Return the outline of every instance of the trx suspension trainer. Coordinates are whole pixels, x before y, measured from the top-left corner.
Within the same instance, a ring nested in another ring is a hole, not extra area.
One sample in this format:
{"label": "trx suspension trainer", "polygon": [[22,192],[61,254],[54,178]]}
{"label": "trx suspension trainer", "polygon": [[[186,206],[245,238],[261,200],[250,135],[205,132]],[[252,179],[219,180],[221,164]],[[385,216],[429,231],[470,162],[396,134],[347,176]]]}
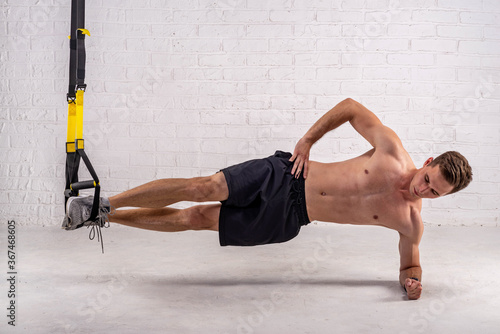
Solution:
{"label": "trx suspension trainer", "polygon": [[[72,0],[71,9],[71,21],[70,50],[69,75],[69,83],[67,96],[68,108],[68,120],[67,129],[65,179],[66,177],[65,200],[65,212],[67,200],[71,197],[78,196],[80,190],[94,188],[94,196],[92,208],[90,215],[86,222],[93,222],[97,223],[99,211],[100,199],[100,186],[98,177],[84,150],[83,127],[83,111],[84,93],[86,88],[85,79],[86,51],[85,53],[85,35],[91,36],[89,31],[85,29],[85,0]],[[81,159],[82,159],[93,180],[79,181],[78,174]],[[100,235],[100,227],[99,224],[97,234],[102,243],[102,235]],[[93,239],[96,231],[92,229],[90,238]],[[89,224],[94,228],[97,224]]]}

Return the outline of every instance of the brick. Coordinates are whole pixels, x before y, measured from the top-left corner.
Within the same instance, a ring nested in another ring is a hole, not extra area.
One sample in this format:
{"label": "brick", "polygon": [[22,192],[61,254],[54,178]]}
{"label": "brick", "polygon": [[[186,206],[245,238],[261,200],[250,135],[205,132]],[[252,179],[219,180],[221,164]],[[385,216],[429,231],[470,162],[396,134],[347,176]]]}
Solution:
{"label": "brick", "polygon": [[216,52],[221,51],[221,47],[222,47],[220,39],[176,39],[172,41],[173,51],[181,53],[189,52],[193,52],[197,53],[202,52]]}
{"label": "brick", "polygon": [[174,80],[220,80],[224,79],[223,69],[217,68],[176,68],[175,67],[173,76]]}
{"label": "brick", "polygon": [[352,80],[361,79],[362,69],[358,68],[341,67],[334,68],[336,67],[330,67],[326,68],[318,68],[316,78],[320,80]]}
{"label": "brick", "polygon": [[387,10],[379,11],[370,11],[365,14],[365,22],[373,22],[372,24],[378,23],[379,24],[387,24],[391,22],[400,23],[406,23],[412,21],[411,16],[411,11],[403,11],[395,7],[388,11]]}
{"label": "brick", "polygon": [[480,204],[479,206],[481,210],[498,210],[500,207],[500,196],[481,196],[480,199]]}
{"label": "brick", "polygon": [[416,22],[451,23],[457,23],[459,16],[457,12],[453,11],[442,10],[430,9],[425,10],[416,10],[412,11],[412,20]]}
{"label": "brick", "polygon": [[306,51],[311,51],[315,49],[315,40],[309,39],[271,39],[269,43],[269,51],[274,52],[283,52]]}
{"label": "brick", "polygon": [[[36,59],[36,55],[32,57],[31,53],[37,53],[36,51],[32,52],[24,51],[20,50],[22,51],[4,51],[0,59],[4,62],[7,63],[20,63],[25,64],[30,62],[30,60],[34,63],[33,59],[34,60]],[[51,61],[53,62],[53,56],[53,52],[43,51],[45,54],[49,54],[52,55],[52,57]]]}
{"label": "brick", "polygon": [[223,55],[198,55],[198,62],[199,66],[214,67],[227,67],[240,66],[244,66],[246,58],[244,55],[225,54]]}
{"label": "brick", "polygon": [[351,82],[342,82],[340,92],[344,95],[350,96],[371,95],[381,95],[385,93],[386,83],[382,82],[373,82],[353,81]]}
{"label": "brick", "polygon": [[155,159],[156,153],[135,152],[134,154],[130,155],[130,166],[155,166]]}
{"label": "brick", "polygon": [[267,79],[268,70],[264,68],[236,68],[232,69],[223,69],[223,80],[229,80],[234,82],[241,81],[259,81]]}
{"label": "brick", "polygon": [[210,138],[223,138],[225,135],[225,128],[222,126],[209,126],[211,127],[189,124],[191,125],[178,125],[176,128],[176,138],[191,138],[195,137]]}
{"label": "brick", "polygon": [[230,141],[226,140],[212,139],[204,140],[201,144],[201,152],[204,153],[230,154],[233,154],[237,152],[241,152],[248,151],[248,142],[245,140],[238,140],[234,139]]}
{"label": "brick", "polygon": [[247,54],[246,59],[247,65],[252,66],[289,66],[293,64],[293,58],[291,54],[275,53],[268,53],[264,54]]}
{"label": "brick", "polygon": [[336,95],[340,93],[340,82],[334,82],[331,80],[326,81],[302,82],[295,83],[295,88],[294,93],[300,95]]}
{"label": "brick", "polygon": [[411,77],[413,80],[426,81],[452,81],[456,80],[456,71],[452,68],[411,68]]}
{"label": "brick", "polygon": [[398,24],[394,23],[388,25],[388,36],[395,36],[397,37],[408,36],[431,37],[436,36],[436,28],[435,24]]}
{"label": "brick", "polygon": [[219,9],[210,9],[206,10],[173,10],[173,20],[163,20],[163,22],[172,22],[182,24],[205,23],[205,22],[216,23],[223,23],[223,11]]}
{"label": "brick", "polygon": [[[172,13],[172,11],[166,9],[150,8],[137,8],[133,9],[129,9],[125,11],[126,20],[136,23],[151,23],[170,22],[175,21],[175,14],[177,13]],[[114,13],[118,13],[115,10]],[[89,17],[95,17],[94,15]]]}
{"label": "brick", "polygon": [[[107,36],[123,36],[124,34],[129,37],[135,36],[137,37],[152,36],[152,30],[154,31],[153,36],[162,36],[163,29],[163,25],[152,25],[144,23],[142,24],[135,24],[131,23],[127,24],[123,23],[111,23],[107,22],[103,24],[103,34]],[[189,27],[187,25],[186,29]]]}
{"label": "brick", "polygon": [[240,95],[244,94],[246,90],[244,84],[240,83],[216,82],[214,83],[201,83],[199,86],[199,91],[200,95],[206,95],[210,96],[225,95],[223,96],[232,95]]}
{"label": "brick", "polygon": [[490,41],[460,41],[458,48],[458,52],[468,54],[493,55],[500,55],[500,46],[498,42]]}
{"label": "brick", "polygon": [[500,27],[491,27],[485,26],[484,29],[484,35],[485,39],[500,39]]}
{"label": "brick", "polygon": [[372,52],[372,53],[365,52],[349,53],[342,53],[342,57],[341,61],[342,65],[387,65],[387,57],[385,54],[377,53]]}
{"label": "brick", "polygon": [[500,4],[498,1],[494,0],[483,0],[483,10],[489,12],[500,12]]}
{"label": "brick", "polygon": [[498,24],[498,23],[500,19],[500,13],[484,12],[461,12],[460,15],[460,22],[463,23],[472,24],[487,25],[491,25]]}
{"label": "brick", "polygon": [[288,37],[292,35],[293,27],[295,26],[288,24],[290,25],[276,24],[261,24],[257,25],[247,25],[246,30],[246,35],[249,37]]}
{"label": "brick", "polygon": [[500,71],[486,70],[475,70],[468,68],[457,69],[457,76],[459,81],[477,82],[479,87],[478,89],[482,97],[489,97],[494,89],[494,84],[498,84],[500,81]]}
{"label": "brick", "polygon": [[369,37],[381,36],[386,35],[386,24],[371,23],[373,24],[346,24],[342,25],[342,36],[351,37],[357,37],[357,36],[361,37],[366,36],[366,37],[371,36]]}
{"label": "brick", "polygon": [[415,96],[432,96],[435,92],[433,83],[391,83],[393,82],[387,84],[386,91],[388,95]]}
{"label": "brick", "polygon": [[269,128],[259,127],[250,127],[247,125],[245,126],[236,126],[226,127],[226,134],[227,138],[237,138],[242,139],[255,138],[256,140],[264,138],[271,138],[271,132]]}
{"label": "brick", "polygon": [[434,65],[434,56],[430,54],[389,54],[387,57],[387,63],[393,65],[391,64],[398,65]]}
{"label": "brick", "polygon": [[315,66],[338,65],[340,56],[340,55],[329,53],[323,53],[316,52],[312,53],[303,53],[295,54],[294,56],[295,66],[304,66],[317,65]]}
{"label": "brick", "polygon": [[322,38],[318,38],[316,47],[318,51],[341,51],[345,52],[350,51],[359,51],[363,50],[364,42],[363,38],[345,38],[341,39],[331,38],[326,39]]}
{"label": "brick", "polygon": [[264,1],[247,1],[246,6],[250,9],[276,9],[291,8],[292,6],[292,0],[268,0]]}
{"label": "brick", "polygon": [[245,25],[227,24],[223,25],[199,25],[199,37],[223,37],[225,38],[230,37],[234,38],[241,37],[245,35]]}
{"label": "brick", "polygon": [[249,125],[272,125],[283,126],[290,125],[294,123],[294,114],[289,111],[283,111],[274,110],[270,111],[265,111],[249,112]]}
{"label": "brick", "polygon": [[25,22],[30,20],[30,7],[24,6],[10,6],[4,10],[3,11],[3,16],[6,22],[10,21],[12,22],[25,21]]}
{"label": "brick", "polygon": [[231,10],[225,10],[223,13],[223,20],[226,22],[248,23],[252,23],[259,22],[257,23],[265,22],[269,22],[269,12],[262,10],[238,10],[235,9]]}
{"label": "brick", "polygon": [[437,26],[437,36],[442,37],[454,37],[464,39],[481,39],[483,36],[483,27],[477,26],[458,26],[454,25],[448,26],[449,25],[444,26]]}
{"label": "brick", "polygon": [[247,123],[246,118],[244,113],[238,112],[234,112],[208,111],[203,113],[202,113],[201,117],[200,124],[217,125],[242,125]]}
{"label": "brick", "polygon": [[454,40],[434,39],[412,39],[411,42],[411,50],[416,51],[423,51],[444,52],[456,52],[458,43]]}
{"label": "brick", "polygon": [[500,143],[500,133],[498,129],[494,127],[480,126],[461,126],[456,128],[456,138],[457,142],[482,143],[486,144],[491,143]]}
{"label": "brick", "polygon": [[312,80],[316,78],[316,73],[310,69],[298,67],[294,68],[295,67],[281,67],[277,68],[271,68],[269,71],[269,79],[274,80]]}
{"label": "brick", "polygon": [[294,27],[294,36],[301,37],[336,37],[341,36],[341,25],[309,24],[304,25],[296,24]]}
{"label": "brick", "polygon": [[265,39],[241,39],[237,40],[225,39],[222,42],[222,50],[226,52],[264,52],[268,50],[268,41]]}
{"label": "brick", "polygon": [[287,10],[289,11],[281,10],[271,10],[269,14],[269,18],[271,22],[300,22],[304,23],[309,22],[313,22],[315,18],[315,11],[301,10]]}
{"label": "brick", "polygon": [[357,22],[364,22],[364,16],[363,12],[351,11],[343,11],[335,10],[329,11],[327,10],[317,11],[317,22],[334,22],[339,23],[348,22],[352,23]]}
{"label": "brick", "polygon": [[[271,108],[279,110],[294,110],[313,109],[315,101],[313,97],[307,96],[302,96],[298,96],[292,97],[285,96],[271,97]],[[317,94],[320,95],[322,94]]]}
{"label": "brick", "polygon": [[[240,8],[245,7],[245,0],[227,0],[223,1],[203,0],[199,0],[199,2],[198,7],[203,8],[211,9],[212,8]],[[178,0],[176,1],[180,1],[182,0]]]}
{"label": "brick", "polygon": [[477,56],[468,56],[460,54],[461,55],[456,55],[438,54],[436,59],[437,59],[436,65],[440,66],[445,66],[462,67],[467,66],[476,67],[480,67],[482,63],[481,62],[482,58]]}
{"label": "brick", "polygon": [[267,95],[278,95],[289,94],[293,93],[294,89],[294,83],[290,82],[265,81],[263,82],[251,82],[247,84],[247,91],[249,95],[256,95],[260,94]]}
{"label": "brick", "polygon": [[481,3],[468,1],[466,0],[438,0],[437,3],[440,8],[461,9],[469,9],[476,10],[481,9]]}
{"label": "brick", "polygon": [[198,65],[198,60],[196,55],[178,54],[163,53],[159,53],[153,52],[151,55],[151,64],[154,66],[161,66],[184,67],[192,67]]}
{"label": "brick", "polygon": [[232,97],[226,97],[224,100],[223,107],[227,109],[234,110],[259,110],[268,109],[270,104],[270,100],[269,96],[252,96],[247,94],[247,95]]}
{"label": "brick", "polygon": [[293,8],[298,9],[331,9],[333,5],[331,0],[296,0],[294,1],[293,2]]}
{"label": "brick", "polygon": [[388,68],[367,68],[363,69],[363,79],[376,80],[408,80],[410,77],[410,73],[408,68],[403,68],[392,67]]}
{"label": "brick", "polygon": [[366,1],[364,0],[352,0],[350,1],[342,0],[340,5],[343,10],[350,9],[362,9],[366,8]]}
{"label": "brick", "polygon": [[378,51],[382,50],[387,51],[404,51],[408,50],[409,43],[407,39],[386,39],[365,39],[363,42],[363,49],[367,51]]}

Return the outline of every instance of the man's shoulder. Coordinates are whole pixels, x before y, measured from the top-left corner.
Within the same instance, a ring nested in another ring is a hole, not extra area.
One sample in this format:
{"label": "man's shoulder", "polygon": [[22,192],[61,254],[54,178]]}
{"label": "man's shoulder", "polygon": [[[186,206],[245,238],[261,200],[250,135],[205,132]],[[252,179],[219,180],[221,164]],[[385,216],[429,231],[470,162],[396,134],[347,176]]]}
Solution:
{"label": "man's shoulder", "polygon": [[409,154],[402,145],[395,145],[391,150],[375,149],[374,153],[371,158],[372,163],[379,165],[385,169],[395,169],[401,172],[405,173],[406,171],[415,169],[415,165]]}

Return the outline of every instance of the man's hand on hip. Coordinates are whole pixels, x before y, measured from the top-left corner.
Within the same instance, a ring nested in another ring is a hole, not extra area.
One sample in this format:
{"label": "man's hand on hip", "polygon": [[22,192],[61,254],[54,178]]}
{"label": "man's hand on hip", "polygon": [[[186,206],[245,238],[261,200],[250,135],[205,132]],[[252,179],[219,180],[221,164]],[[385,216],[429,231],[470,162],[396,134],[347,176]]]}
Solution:
{"label": "man's hand on hip", "polygon": [[291,172],[297,179],[302,171],[304,179],[307,178],[309,158],[310,149],[312,145],[305,139],[301,138],[296,145],[292,156],[289,161],[295,161]]}

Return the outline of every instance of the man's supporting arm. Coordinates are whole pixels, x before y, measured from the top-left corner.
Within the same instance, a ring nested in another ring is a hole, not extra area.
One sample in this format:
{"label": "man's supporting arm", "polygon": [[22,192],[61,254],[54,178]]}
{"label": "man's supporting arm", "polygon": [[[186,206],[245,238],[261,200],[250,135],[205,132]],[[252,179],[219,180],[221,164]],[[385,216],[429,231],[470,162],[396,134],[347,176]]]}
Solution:
{"label": "man's supporting arm", "polygon": [[423,230],[420,228],[415,237],[408,237],[400,233],[400,240],[399,247],[401,264],[399,280],[401,285],[405,290],[409,299],[414,300],[420,298],[422,290],[422,271],[419,258],[419,250],[418,246],[422,235]]}

